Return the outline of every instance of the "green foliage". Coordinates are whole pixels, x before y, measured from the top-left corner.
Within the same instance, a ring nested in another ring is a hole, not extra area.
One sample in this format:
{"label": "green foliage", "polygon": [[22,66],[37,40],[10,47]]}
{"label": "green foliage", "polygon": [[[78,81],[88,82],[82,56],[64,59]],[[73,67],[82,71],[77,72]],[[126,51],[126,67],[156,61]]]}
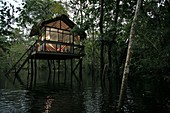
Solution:
{"label": "green foliage", "polygon": [[160,3],[154,2],[145,2],[143,8],[144,11],[142,13],[141,20],[139,21],[138,32],[137,30],[138,36],[136,37],[136,41],[134,47],[134,55],[132,67],[133,72],[132,73],[133,75],[138,77],[139,75],[143,77],[145,77],[149,79],[154,79],[158,81],[165,80],[166,82],[170,82],[170,74],[168,70],[170,69],[170,65],[169,64],[170,60],[169,56],[170,50],[169,42],[170,44],[169,34],[170,26],[169,21],[170,23],[170,16],[168,12],[167,13],[169,7],[165,2],[159,5],[158,4]]}
{"label": "green foliage", "polygon": [[92,41],[91,39],[86,39],[85,42],[85,49],[86,59],[86,63],[90,63],[91,65],[92,61],[91,62],[92,59],[90,58],[95,57],[93,58],[97,61],[95,63],[94,61],[95,65],[98,65],[100,63],[99,60],[99,52],[100,54],[99,47],[99,43],[96,39],[96,41]]}
{"label": "green foliage", "polygon": [[7,52],[8,50],[9,44],[10,43],[6,42],[6,37],[2,36],[0,36],[0,48],[3,52]]}
{"label": "green foliage", "polygon": [[[125,60],[127,45],[127,40],[129,36],[129,32],[131,24],[135,9],[136,0],[125,0],[120,2],[120,7],[117,22],[115,26],[116,6],[117,1],[109,0],[104,2],[104,7],[103,28],[104,32],[102,36],[99,32],[100,3],[98,0],[70,0],[69,5],[67,5],[67,9],[73,14],[73,20],[78,26],[73,29],[73,32],[80,33],[85,30],[87,34],[87,38],[84,42],[85,46],[85,50],[86,56],[84,62],[87,66],[94,64],[97,68],[100,63],[100,41],[102,38],[105,42],[104,51],[105,63],[108,63],[108,48],[110,43],[112,44],[111,49],[112,59],[117,59],[112,61],[113,63],[118,64],[117,70],[118,69],[122,68]],[[162,1],[150,1],[146,0],[148,1],[143,1],[142,9],[139,22],[138,22],[137,33],[133,47],[133,57],[131,67],[131,75],[137,78],[140,77],[144,77],[147,79],[164,80],[170,82],[170,75],[169,71],[170,67],[170,37],[169,39],[170,33],[170,5],[169,7],[170,2],[168,0]],[[34,24],[44,20],[51,19],[57,15],[64,14],[68,15],[67,11],[63,5],[59,2],[52,0],[26,0],[22,3],[23,7],[19,7],[15,10],[13,5],[5,1],[0,0],[0,59],[1,63],[0,70],[5,70],[11,66],[27,48],[31,45],[34,40],[34,38],[29,39],[25,37],[25,32],[24,34],[23,28],[30,28]],[[17,22],[18,28],[13,28],[12,26],[13,22]],[[13,14],[17,11],[19,14],[19,18],[15,18]]]}
{"label": "green foliage", "polygon": [[53,18],[54,17],[57,15],[64,14],[68,15],[66,10],[65,9],[60,3],[53,0],[25,0],[24,5],[19,18],[19,22],[21,22],[21,25],[26,27],[26,24],[31,25],[36,23],[42,21]]}
{"label": "green foliage", "polygon": [[0,73],[2,73],[6,72],[8,68],[7,64],[8,64],[7,56],[6,52],[4,52],[0,47],[0,63],[1,61],[0,69]]}
{"label": "green foliage", "polygon": [[14,12],[14,6],[13,5],[8,3],[8,2],[0,0],[0,36],[4,35],[8,35],[11,34],[12,26],[11,25],[13,24],[14,18],[14,14],[15,10]]}
{"label": "green foliage", "polygon": [[13,44],[10,48],[9,59],[10,62],[11,60],[11,64],[17,63],[16,62],[23,54],[27,49],[28,48],[24,45],[26,44],[21,43],[19,44],[15,43],[17,44]]}
{"label": "green foliage", "polygon": [[[169,1],[143,1],[143,6],[142,4],[140,19],[138,22],[137,33],[133,47],[133,57],[131,67],[131,74],[136,77],[145,77],[149,79],[162,80],[170,81],[169,73],[170,65],[169,66],[170,59],[169,55],[170,51],[170,45],[169,47],[170,40],[169,35],[170,37],[170,16],[169,12],[170,10]],[[122,68],[125,60],[127,45],[127,38],[128,40],[132,20],[135,10],[136,0],[129,0],[121,1],[120,8],[118,16],[117,25],[114,24],[115,20],[114,20],[117,9],[116,8],[116,1],[105,1],[104,6],[104,23],[103,21],[104,33],[102,38],[99,33],[99,19],[100,11],[99,13],[100,5],[99,1],[93,0],[88,1],[75,0],[71,0],[70,7],[74,13],[73,18],[76,23],[82,28],[86,28],[87,38],[85,42],[86,46],[85,50],[86,52],[86,58],[87,58],[86,62],[93,63],[93,58],[99,61],[100,52],[100,40],[103,39],[105,40],[105,46],[108,47],[109,43],[113,43],[112,40],[116,38],[111,50],[112,59],[117,59],[118,69]],[[106,63],[108,63],[107,58],[107,54],[105,53],[105,57]],[[101,62],[97,62],[99,66],[100,63]],[[107,51],[106,47],[105,52]],[[116,35],[115,33],[116,30]],[[116,70],[111,70],[114,71]]]}
{"label": "green foliage", "polygon": [[8,50],[9,44],[7,40],[8,37],[5,36],[13,34],[12,32],[13,28],[12,25],[14,21],[14,11],[15,13],[14,7],[13,5],[5,1],[0,0],[0,49],[4,51],[2,52],[6,52]]}

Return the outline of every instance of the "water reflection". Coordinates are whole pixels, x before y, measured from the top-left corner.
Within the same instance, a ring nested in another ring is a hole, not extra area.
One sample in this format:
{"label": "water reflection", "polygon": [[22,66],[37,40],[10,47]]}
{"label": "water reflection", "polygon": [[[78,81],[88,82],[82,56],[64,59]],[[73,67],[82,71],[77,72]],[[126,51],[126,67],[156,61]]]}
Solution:
{"label": "water reflection", "polygon": [[84,89],[78,90],[74,90],[66,89],[57,91],[43,90],[28,91],[26,90],[0,90],[0,113],[108,113],[108,112],[105,108],[105,112],[103,106],[103,105],[108,106],[103,100],[106,99],[107,96],[103,94],[101,88],[99,87],[95,88],[89,87]]}
{"label": "water reflection", "polygon": [[47,96],[47,101],[45,103],[45,107],[44,105],[45,110],[46,111],[42,113],[50,113],[51,108],[52,104],[52,103],[54,100],[51,96]]}
{"label": "water reflection", "polygon": [[[101,89],[99,88],[95,89],[97,90],[92,90],[92,88],[88,88],[88,89],[75,90],[66,89],[57,91],[57,92],[52,91],[42,92],[40,91],[39,93],[38,91],[34,92],[31,94],[34,99],[32,100],[30,113],[34,112],[41,113],[93,113],[99,113],[101,112],[101,108],[100,106],[102,103],[100,97],[101,99]],[[95,93],[92,93],[93,92]]]}
{"label": "water reflection", "polygon": [[29,95],[27,95],[28,91],[26,90],[7,90],[1,89],[0,92],[0,113],[26,113],[29,109],[31,107],[29,107],[31,103]]}
{"label": "water reflection", "polygon": [[83,91],[84,100],[83,105],[84,103],[85,111],[87,113],[100,113],[100,112],[102,101],[101,99],[102,97],[101,89],[100,88],[93,90],[95,89],[90,88],[89,89],[84,92]]}
{"label": "water reflection", "polygon": [[[54,86],[47,86],[47,83],[37,84],[36,88],[32,90],[17,90],[21,88],[11,88],[11,83],[9,86],[5,81],[5,85],[3,85],[3,81],[1,78],[0,87],[0,113],[114,113],[118,98],[119,91],[119,87],[116,82],[113,82],[112,91],[109,91],[107,83],[105,89],[101,88],[100,84],[95,84],[94,86],[90,83],[92,85],[84,85],[84,87],[80,88],[74,85],[72,88],[63,84],[58,85]],[[168,105],[170,99],[167,87],[166,89],[161,88],[163,85],[158,86],[160,87],[155,87],[155,92],[153,89],[154,87],[143,85],[140,83],[133,84],[128,86],[127,95],[124,107],[124,113],[170,113],[170,110],[164,105]],[[141,86],[146,86],[142,89]]]}

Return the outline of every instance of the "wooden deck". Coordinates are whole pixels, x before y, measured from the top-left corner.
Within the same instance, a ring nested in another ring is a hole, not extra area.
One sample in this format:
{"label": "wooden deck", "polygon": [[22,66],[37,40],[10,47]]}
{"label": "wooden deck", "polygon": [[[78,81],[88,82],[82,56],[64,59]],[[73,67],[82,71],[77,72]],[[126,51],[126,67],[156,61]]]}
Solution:
{"label": "wooden deck", "polygon": [[44,59],[56,60],[60,60],[73,59],[74,58],[75,59],[79,59],[79,58],[84,56],[86,54],[75,54],[60,52],[46,52],[42,51],[44,52],[38,51],[37,52],[33,52],[30,56],[31,59],[42,59],[46,60]]}

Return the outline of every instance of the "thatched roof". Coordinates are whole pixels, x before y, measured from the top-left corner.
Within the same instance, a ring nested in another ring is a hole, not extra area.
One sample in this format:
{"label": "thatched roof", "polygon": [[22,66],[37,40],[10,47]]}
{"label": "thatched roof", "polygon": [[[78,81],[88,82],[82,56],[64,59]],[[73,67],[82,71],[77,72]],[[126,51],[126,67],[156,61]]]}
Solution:
{"label": "thatched roof", "polygon": [[[60,28],[65,30],[69,30],[74,29],[72,28],[76,26],[76,24],[67,17],[69,16],[67,16],[63,14],[64,15],[58,16],[55,18],[41,22],[40,23],[33,26],[31,32],[30,31],[30,36],[40,35],[40,31],[42,27],[46,26],[56,28]],[[80,30],[82,32],[78,32],[78,36],[79,34],[82,39],[86,38],[86,33],[84,31]]]}

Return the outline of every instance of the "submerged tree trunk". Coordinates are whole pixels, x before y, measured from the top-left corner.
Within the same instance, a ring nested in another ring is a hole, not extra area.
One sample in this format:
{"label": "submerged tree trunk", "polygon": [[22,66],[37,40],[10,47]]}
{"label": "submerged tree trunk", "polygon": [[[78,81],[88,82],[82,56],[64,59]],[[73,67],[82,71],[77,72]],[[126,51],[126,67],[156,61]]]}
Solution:
{"label": "submerged tree trunk", "polygon": [[100,59],[100,79],[102,83],[102,77],[104,65],[104,54],[103,56],[104,50],[104,46],[103,33],[103,11],[104,13],[103,8],[104,0],[101,0],[100,3],[101,3],[100,6],[100,20],[99,24],[101,37],[101,47],[100,56],[101,54]]}
{"label": "submerged tree trunk", "polygon": [[129,67],[131,62],[132,54],[132,47],[133,41],[135,37],[135,29],[137,22],[138,17],[140,9],[141,3],[142,0],[138,0],[137,3],[135,14],[133,19],[130,32],[129,41],[127,53],[125,65],[123,75],[121,87],[119,98],[118,105],[118,111],[120,112],[121,109],[123,105],[124,97],[124,96],[126,92],[128,78],[129,72]]}
{"label": "submerged tree trunk", "polygon": [[94,69],[95,61],[94,55],[95,57],[94,52],[94,36],[95,38],[94,33],[94,25],[92,28],[92,49],[91,47],[92,51],[91,63],[92,75],[92,81],[94,84],[95,80],[95,74],[94,71],[95,73]]}

